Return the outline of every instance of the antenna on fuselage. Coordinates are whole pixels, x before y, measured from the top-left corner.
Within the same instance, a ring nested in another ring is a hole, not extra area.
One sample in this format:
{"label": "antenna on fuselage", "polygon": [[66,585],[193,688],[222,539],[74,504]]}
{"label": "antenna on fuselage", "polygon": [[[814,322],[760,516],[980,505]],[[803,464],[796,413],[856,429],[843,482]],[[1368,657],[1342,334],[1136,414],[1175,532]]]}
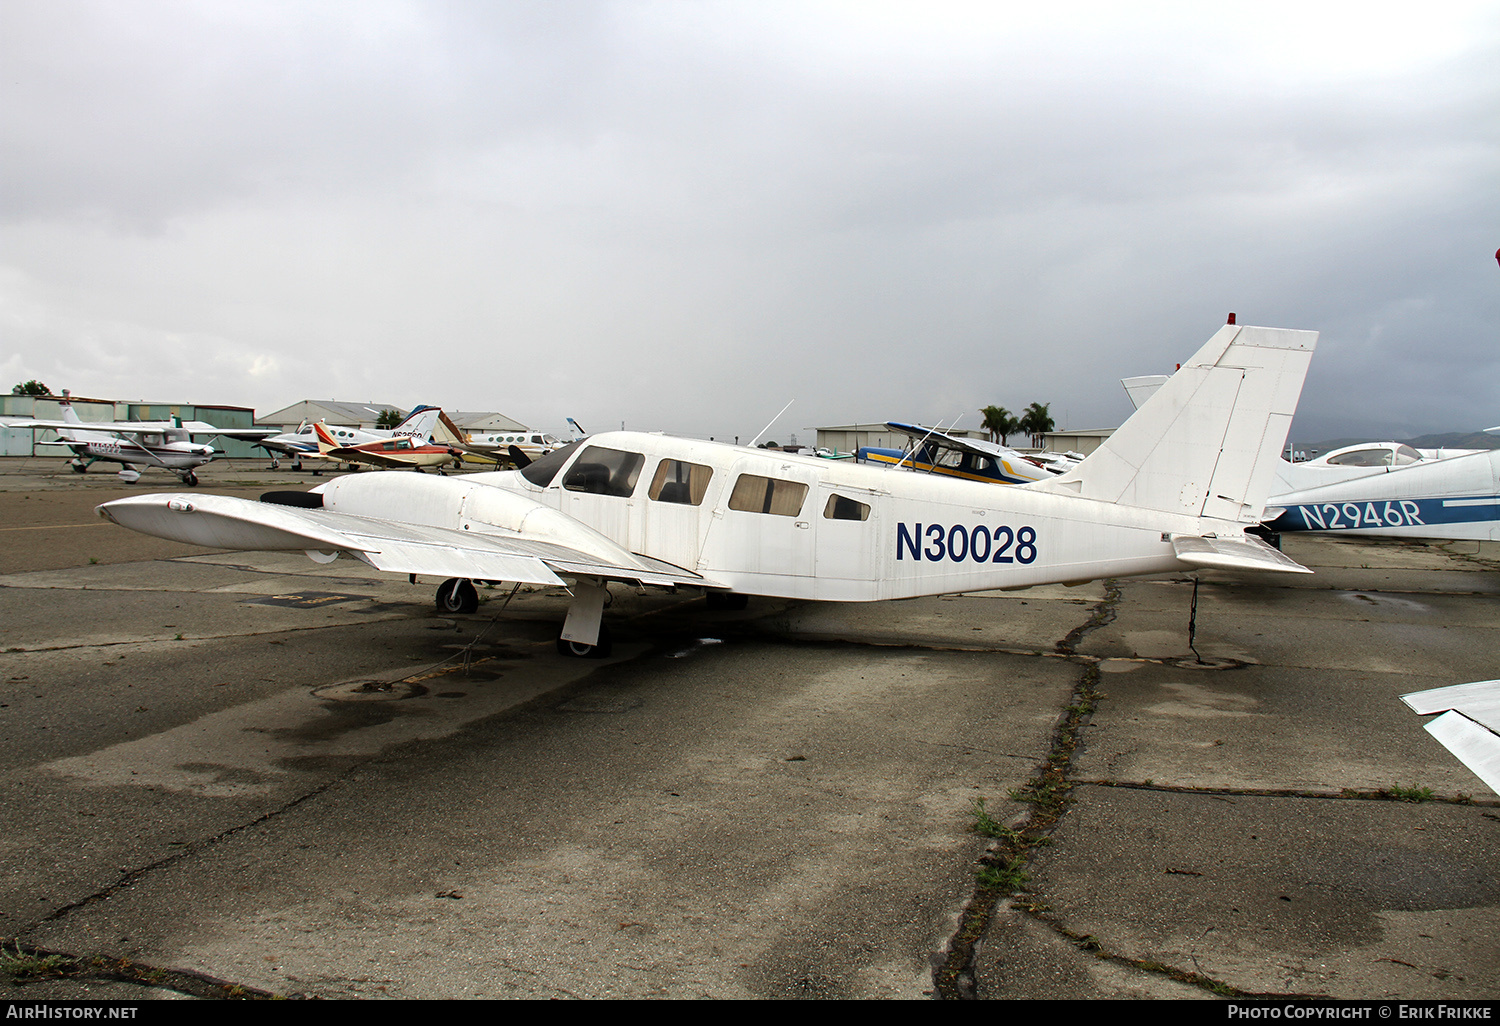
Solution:
{"label": "antenna on fuselage", "polygon": [[752,440],[748,445],[753,448],[759,441],[761,437],[765,435],[785,411],[796,401],[794,399],[789,401],[767,425]]}

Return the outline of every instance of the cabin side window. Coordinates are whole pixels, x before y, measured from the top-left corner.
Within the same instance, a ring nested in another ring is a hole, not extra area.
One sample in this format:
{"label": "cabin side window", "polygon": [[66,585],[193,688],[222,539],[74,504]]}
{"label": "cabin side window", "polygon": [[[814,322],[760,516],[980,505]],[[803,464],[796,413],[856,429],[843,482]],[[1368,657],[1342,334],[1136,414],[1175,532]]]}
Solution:
{"label": "cabin side window", "polygon": [[729,508],[734,510],[791,517],[798,516],[809,487],[803,483],[748,474],[742,474],[736,481],[728,503]]}
{"label": "cabin side window", "polygon": [[563,481],[563,488],[572,491],[621,497],[629,497],[633,492],[645,458],[642,454],[612,449],[600,446],[587,446],[569,470]]}
{"label": "cabin side window", "polygon": [[856,500],[837,494],[831,494],[824,508],[823,515],[825,519],[859,521],[867,521],[870,513],[870,506]]}
{"label": "cabin side window", "polygon": [[698,506],[703,502],[713,471],[710,467],[677,460],[663,459],[659,464],[648,493],[650,499],[657,501]]}

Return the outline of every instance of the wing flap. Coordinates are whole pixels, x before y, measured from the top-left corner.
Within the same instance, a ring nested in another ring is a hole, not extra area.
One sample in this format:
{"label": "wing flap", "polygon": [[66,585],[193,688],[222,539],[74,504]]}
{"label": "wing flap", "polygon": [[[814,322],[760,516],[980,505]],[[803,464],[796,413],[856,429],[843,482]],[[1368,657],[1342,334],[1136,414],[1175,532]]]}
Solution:
{"label": "wing flap", "polygon": [[1425,729],[1442,744],[1493,791],[1500,795],[1500,737],[1457,711],[1448,711],[1427,724]]}
{"label": "wing flap", "polygon": [[537,557],[498,551],[480,551],[472,547],[463,549],[447,545],[425,543],[385,541],[379,550],[356,550],[355,555],[378,569],[395,572],[447,577],[471,578],[561,586],[565,582]]}
{"label": "wing flap", "polygon": [[1302,573],[1312,573],[1308,569],[1257,538],[1246,536],[1231,538],[1172,534],[1167,537],[1173,547],[1176,558],[1189,565],[1230,570],[1251,570]]}

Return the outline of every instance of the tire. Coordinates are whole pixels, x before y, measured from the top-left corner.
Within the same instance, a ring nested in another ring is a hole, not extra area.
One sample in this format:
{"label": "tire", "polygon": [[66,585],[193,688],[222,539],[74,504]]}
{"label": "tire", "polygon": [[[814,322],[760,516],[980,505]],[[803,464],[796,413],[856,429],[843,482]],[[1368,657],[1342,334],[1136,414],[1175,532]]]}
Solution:
{"label": "tire", "polygon": [[612,639],[607,626],[601,623],[599,631],[598,642],[594,645],[588,645],[566,640],[559,636],[556,642],[557,651],[562,655],[574,658],[601,659],[608,657],[612,651]]}
{"label": "tire", "polygon": [[196,474],[189,470],[183,477],[183,482],[186,486],[191,487],[197,486],[199,482]]}
{"label": "tire", "polygon": [[478,607],[478,594],[471,581],[466,579],[455,578],[444,581],[437,590],[436,599],[436,608],[440,613],[451,614],[466,614],[475,612]]}

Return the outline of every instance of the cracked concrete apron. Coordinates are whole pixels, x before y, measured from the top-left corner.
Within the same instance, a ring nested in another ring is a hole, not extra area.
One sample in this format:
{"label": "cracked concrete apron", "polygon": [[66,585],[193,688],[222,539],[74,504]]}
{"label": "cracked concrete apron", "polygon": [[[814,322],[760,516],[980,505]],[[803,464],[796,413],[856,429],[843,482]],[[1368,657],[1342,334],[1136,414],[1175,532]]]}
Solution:
{"label": "cracked concrete apron", "polygon": [[[1026,892],[988,919],[979,952],[959,951],[972,992],[982,997],[1207,994],[1211,991],[1469,996],[1498,990],[1494,807],[1357,798],[1401,782],[1452,794],[1478,789],[1394,699],[1399,692],[1481,677],[1497,641],[1493,573],[1444,555],[1375,575],[1336,565],[1344,549],[1318,542],[1292,555],[1324,560],[1308,585],[1204,575],[1196,647],[1218,670],[1185,667],[1188,584],[1178,580],[1125,583],[1104,623],[1102,586],[856,606],[786,605],[709,615],[698,602],[621,595],[612,611],[618,657],[605,665],[558,659],[550,645],[561,603],[545,594],[523,596],[500,618],[436,619],[428,595],[341,562],[308,574],[306,562],[232,563],[211,558],[4,577],[0,603],[17,628],[5,656],[0,933],[37,947],[187,970],[267,992],[331,997],[922,996],[966,915],[987,841],[972,832],[976,798],[998,819],[1030,811],[1013,800],[1054,751],[1057,725],[1071,716],[1081,730],[1050,847],[1029,842]],[[311,609],[246,601],[299,588],[355,598]],[[86,980],[57,980],[17,993],[93,995]],[[469,675],[443,660],[471,641]],[[1080,705],[1077,690],[1087,674],[1099,696]]]}

